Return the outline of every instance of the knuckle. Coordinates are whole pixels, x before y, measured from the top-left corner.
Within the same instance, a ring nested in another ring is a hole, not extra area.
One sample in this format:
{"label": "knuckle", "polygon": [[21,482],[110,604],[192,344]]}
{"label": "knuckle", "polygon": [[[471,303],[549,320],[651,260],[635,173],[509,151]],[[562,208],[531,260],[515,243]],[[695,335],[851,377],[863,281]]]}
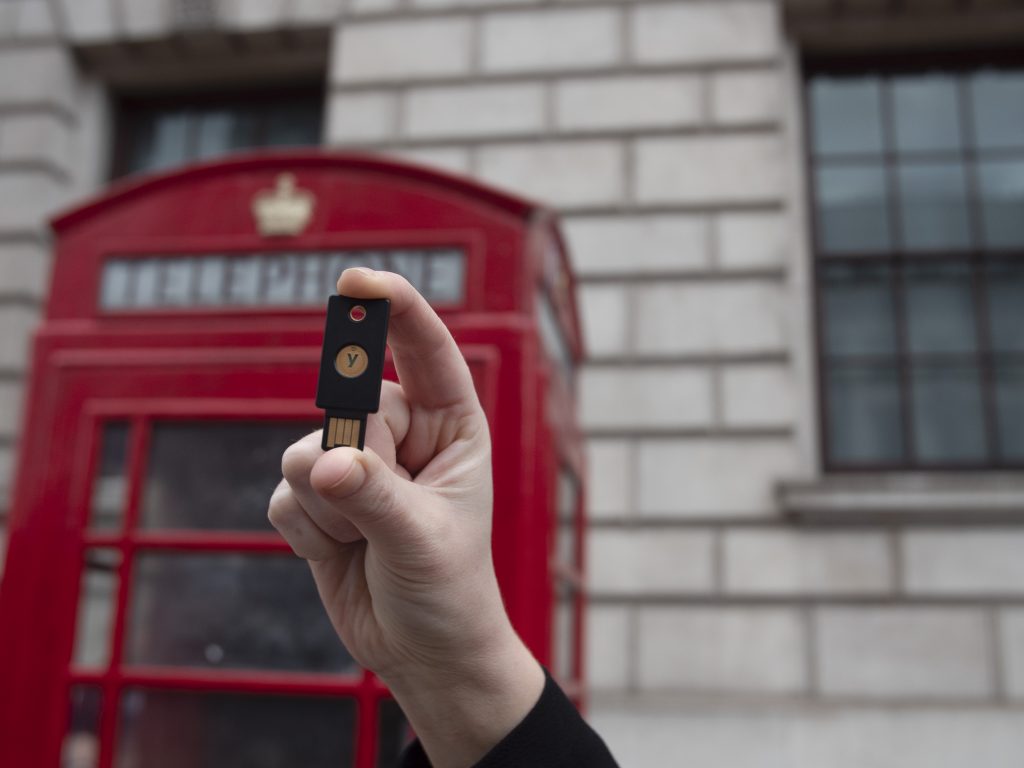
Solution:
{"label": "knuckle", "polygon": [[277,490],[271,497],[268,507],[267,518],[275,528],[287,527],[290,521],[294,519],[295,513],[294,504],[290,503],[292,500],[288,491],[282,490]]}

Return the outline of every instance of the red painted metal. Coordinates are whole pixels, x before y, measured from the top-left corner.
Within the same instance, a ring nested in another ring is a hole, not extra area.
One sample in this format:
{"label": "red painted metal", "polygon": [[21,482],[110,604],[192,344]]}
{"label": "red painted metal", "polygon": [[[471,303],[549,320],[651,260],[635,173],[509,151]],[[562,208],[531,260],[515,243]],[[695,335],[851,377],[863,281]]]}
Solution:
{"label": "red painted metal", "polygon": [[[552,663],[556,579],[576,589],[573,678],[562,682],[582,703],[582,585],[585,473],[572,378],[555,360],[540,331],[538,296],[548,296],[572,362],[579,362],[582,348],[568,257],[552,215],[534,204],[463,179],[401,164],[360,156],[302,151],[237,157],[121,185],[56,220],[56,261],[45,321],[36,337],[0,606],[0,765],[57,767],[67,721],[69,685],[94,684],[103,688],[99,765],[108,768],[116,762],[118,696],[126,684],[199,690],[295,693],[354,697],[357,703],[355,768],[374,768],[377,748],[378,704],[388,691],[369,673],[353,676],[130,666],[121,661],[135,553],[144,550],[284,552],[288,547],[272,533],[139,530],[140,503],[153,424],[161,420],[319,420],[313,401],[322,327],[322,307],[229,308],[115,312],[99,309],[100,272],[106,259],[218,253],[230,258],[250,252],[288,252],[351,247],[453,246],[467,253],[465,301],[438,307],[470,364],[493,437],[495,490],[494,559],[512,622],[543,663]],[[84,552],[99,545],[122,553],[110,661],[100,671],[71,665]],[[90,487],[98,462],[100,429],[110,419],[129,421],[128,498],[123,531],[88,531]],[[313,217],[303,235],[267,238],[258,234],[250,207],[254,195],[273,186],[282,171],[294,174],[298,187],[317,196]],[[576,568],[554,563],[556,481],[561,468],[581,479],[575,514]]]}

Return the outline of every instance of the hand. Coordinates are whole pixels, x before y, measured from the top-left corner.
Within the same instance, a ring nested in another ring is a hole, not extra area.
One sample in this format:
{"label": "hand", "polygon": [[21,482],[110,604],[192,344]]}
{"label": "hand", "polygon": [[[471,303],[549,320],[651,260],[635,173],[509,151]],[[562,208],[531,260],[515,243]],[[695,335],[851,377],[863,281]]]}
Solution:
{"label": "hand", "polygon": [[491,453],[488,429],[467,365],[445,325],[409,283],[397,274],[350,268],[339,279],[338,292],[352,297],[391,299],[389,342],[401,385],[384,381],[379,412],[368,417],[365,453],[348,447],[322,452],[319,431],[288,447],[282,459],[283,479],[270,500],[269,519],[298,555],[308,560],[323,604],[342,641],[358,662],[375,673],[391,688],[436,768],[469,766],[476,762],[529,712],[544,686],[542,670],[511,627],[500,596],[490,551],[492,503]]}

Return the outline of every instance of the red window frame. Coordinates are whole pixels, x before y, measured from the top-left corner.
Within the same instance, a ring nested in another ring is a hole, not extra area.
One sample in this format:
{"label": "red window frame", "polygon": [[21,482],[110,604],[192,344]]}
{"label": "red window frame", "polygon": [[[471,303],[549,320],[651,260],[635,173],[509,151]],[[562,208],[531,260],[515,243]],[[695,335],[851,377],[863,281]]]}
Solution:
{"label": "red window frame", "polygon": [[[352,768],[374,768],[377,763],[379,710],[382,701],[392,698],[386,687],[368,670],[360,670],[356,675],[255,669],[209,670],[195,667],[127,665],[122,662],[133,587],[133,566],[139,553],[158,551],[223,553],[263,553],[293,556],[287,543],[274,531],[145,530],[139,527],[153,426],[160,423],[308,421],[312,430],[323,417],[308,398],[263,399],[242,397],[216,372],[185,368],[169,386],[201,375],[220,392],[217,396],[200,398],[171,394],[135,397],[86,398],[69,444],[78,447],[69,460],[66,489],[76,556],[56,564],[51,575],[62,592],[52,612],[60,626],[53,628],[60,639],[59,655],[64,661],[62,702],[68,702],[74,685],[97,685],[103,692],[99,726],[99,768],[115,767],[121,711],[120,696],[127,687],[209,692],[345,697],[356,704],[351,761]],[[99,547],[121,552],[110,640],[109,659],[104,669],[75,667],[72,658],[79,614],[78,605],[86,552]],[[119,530],[90,530],[88,518],[101,448],[103,425],[114,421],[129,424],[123,520]],[[47,730],[53,765],[68,727],[68,707],[52,707],[55,716]],[[302,371],[291,368],[268,374],[282,382],[282,390],[305,388],[312,367]],[[55,402],[54,415],[75,407],[80,398],[72,394]],[[309,350],[296,350],[281,357],[307,358]],[[253,348],[250,352],[257,356],[265,352]]]}

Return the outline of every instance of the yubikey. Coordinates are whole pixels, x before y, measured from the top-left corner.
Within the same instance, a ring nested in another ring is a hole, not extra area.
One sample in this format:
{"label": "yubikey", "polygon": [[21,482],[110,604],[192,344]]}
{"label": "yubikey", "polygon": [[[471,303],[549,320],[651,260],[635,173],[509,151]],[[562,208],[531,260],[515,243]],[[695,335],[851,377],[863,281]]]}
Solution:
{"label": "yubikey", "polygon": [[336,295],[329,298],[316,399],[316,405],[325,411],[322,445],[323,450],[344,446],[364,449],[367,415],[379,409],[390,306],[389,299],[359,299]]}

